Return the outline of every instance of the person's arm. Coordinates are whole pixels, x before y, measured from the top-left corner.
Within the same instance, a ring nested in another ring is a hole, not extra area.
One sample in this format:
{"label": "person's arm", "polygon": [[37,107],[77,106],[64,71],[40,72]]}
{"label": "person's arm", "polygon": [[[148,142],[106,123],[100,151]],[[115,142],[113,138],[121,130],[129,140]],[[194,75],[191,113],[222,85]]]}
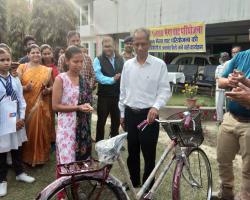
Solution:
{"label": "person's arm", "polygon": [[18,89],[17,94],[19,106],[18,105],[19,111],[20,119],[23,119],[24,121],[25,117],[26,104],[23,94],[23,88],[19,79],[20,78],[16,78],[17,86]]}
{"label": "person's arm", "polygon": [[124,64],[122,75],[121,73],[120,88],[119,104],[119,105],[120,114],[121,118],[125,118],[124,117],[125,106],[124,101],[126,97],[126,84],[125,86],[126,80],[126,69]]}
{"label": "person's arm", "polygon": [[50,68],[50,78],[47,85],[44,85],[44,88],[42,92],[43,95],[48,95],[52,93],[53,85],[53,70],[54,69]]}
{"label": "person's arm", "polygon": [[229,76],[233,71],[236,65],[238,56],[237,54],[225,67],[222,74],[222,78],[221,76],[218,80],[218,84],[219,88],[224,89],[234,87],[236,83],[233,79],[232,81],[232,77]]}
{"label": "person's arm", "polygon": [[165,63],[163,63],[162,66],[160,75],[158,84],[158,88],[157,93],[156,100],[153,106],[149,111],[147,117],[147,119],[149,123],[153,123],[156,118],[158,115],[159,109],[165,105],[172,95],[169,82],[168,79],[168,74],[167,67]]}
{"label": "person's arm", "polygon": [[230,92],[226,92],[225,95],[230,99],[234,101],[236,101],[240,104],[244,106],[249,109],[250,107],[250,87],[248,87],[245,85],[241,83],[239,83],[239,87],[235,88],[231,91]]}
{"label": "person's arm", "polygon": [[242,82],[244,85],[250,88],[250,79],[245,78]]}
{"label": "person's arm", "polygon": [[171,98],[172,94],[168,78],[168,74],[167,67],[165,63],[163,63],[163,65],[161,69],[160,77],[158,87],[157,95],[156,100],[153,106],[155,108],[159,110],[163,105],[164,107],[170,98]]}
{"label": "person's arm", "polygon": [[62,72],[60,73],[64,72],[65,59],[65,55],[63,54],[59,57],[58,62],[58,67],[57,65],[59,72]]}
{"label": "person's arm", "polygon": [[95,89],[96,81],[96,77],[92,62],[91,58],[88,56],[87,55],[88,62],[91,72],[91,73],[90,87],[92,90]]}
{"label": "person's arm", "polygon": [[54,111],[61,112],[74,112],[78,111],[83,112],[92,112],[93,110],[93,109],[89,103],[87,103],[79,105],[64,105],[61,103],[63,91],[63,83],[62,79],[58,76],[57,76],[53,85],[52,100],[52,108]]}
{"label": "person's arm", "polygon": [[111,85],[115,83],[115,81],[114,77],[110,77],[104,76],[102,72],[101,71],[101,67],[100,62],[98,58],[95,58],[94,61],[93,65],[95,73],[96,79],[99,83],[109,85]]}
{"label": "person's arm", "polygon": [[54,111],[61,112],[74,112],[79,110],[78,106],[76,105],[64,105],[61,103],[63,91],[63,82],[61,78],[60,77],[56,77],[53,87],[52,98],[52,107]]}
{"label": "person's arm", "polygon": [[120,89],[119,104],[118,104],[120,112],[120,121],[121,127],[122,127],[124,131],[125,129],[125,125],[124,121],[125,113],[125,106],[124,101],[126,97],[126,87],[125,83],[127,82],[126,79],[126,64],[124,64],[123,70],[121,76],[120,85]]}

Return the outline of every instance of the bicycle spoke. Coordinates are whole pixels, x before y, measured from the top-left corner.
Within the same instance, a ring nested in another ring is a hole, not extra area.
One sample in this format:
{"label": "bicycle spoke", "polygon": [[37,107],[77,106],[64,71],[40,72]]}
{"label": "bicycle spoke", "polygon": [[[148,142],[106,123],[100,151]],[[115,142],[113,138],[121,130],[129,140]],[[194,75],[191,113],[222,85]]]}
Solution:
{"label": "bicycle spoke", "polygon": [[209,162],[205,154],[202,150],[198,149],[196,149],[192,151],[191,152],[187,159],[187,165],[184,165],[182,171],[181,177],[179,185],[179,192],[180,200],[191,200],[189,199],[196,200],[205,200],[210,198],[211,192],[212,183],[211,170]]}

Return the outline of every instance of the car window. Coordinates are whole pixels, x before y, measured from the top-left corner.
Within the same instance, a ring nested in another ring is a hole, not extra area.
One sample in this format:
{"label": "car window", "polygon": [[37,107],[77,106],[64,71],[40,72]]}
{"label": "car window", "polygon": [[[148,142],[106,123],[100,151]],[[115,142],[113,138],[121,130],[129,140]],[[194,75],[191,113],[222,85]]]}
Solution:
{"label": "car window", "polygon": [[192,57],[182,57],[184,58],[180,58],[176,63],[176,64],[181,65],[190,65],[192,62]]}
{"label": "car window", "polygon": [[194,63],[196,65],[200,66],[204,66],[209,64],[206,58],[198,57],[196,57]]}

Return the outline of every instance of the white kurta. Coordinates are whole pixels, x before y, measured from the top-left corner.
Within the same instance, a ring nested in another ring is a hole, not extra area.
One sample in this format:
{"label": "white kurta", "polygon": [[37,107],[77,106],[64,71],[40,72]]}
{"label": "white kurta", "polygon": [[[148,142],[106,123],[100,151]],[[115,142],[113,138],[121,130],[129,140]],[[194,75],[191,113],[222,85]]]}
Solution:
{"label": "white kurta", "polygon": [[[1,136],[0,137],[0,153],[3,153],[8,152],[13,149],[17,149],[21,146],[23,142],[27,141],[27,138],[25,128],[22,129],[16,132]],[[23,89],[20,81],[19,78],[15,77],[17,78],[11,76],[12,87],[16,93],[18,100],[19,104],[17,114],[18,112],[17,118],[22,119],[26,118],[25,117],[26,102],[25,101],[23,95]],[[6,90],[4,85],[0,81],[0,99],[6,95]],[[6,83],[6,80],[0,76],[1,80],[5,83]]]}

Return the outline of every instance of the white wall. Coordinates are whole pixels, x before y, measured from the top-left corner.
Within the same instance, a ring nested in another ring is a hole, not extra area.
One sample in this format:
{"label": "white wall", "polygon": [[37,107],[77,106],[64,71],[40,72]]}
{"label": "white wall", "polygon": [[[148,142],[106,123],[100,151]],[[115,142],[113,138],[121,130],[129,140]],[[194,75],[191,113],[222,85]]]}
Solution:
{"label": "white wall", "polygon": [[117,0],[117,3],[111,0],[94,0],[94,25],[96,34],[103,34],[116,33],[129,32],[139,27],[147,27],[181,23],[203,21],[208,24],[233,21],[246,20],[250,20],[250,14],[249,10],[250,6],[250,0]]}

